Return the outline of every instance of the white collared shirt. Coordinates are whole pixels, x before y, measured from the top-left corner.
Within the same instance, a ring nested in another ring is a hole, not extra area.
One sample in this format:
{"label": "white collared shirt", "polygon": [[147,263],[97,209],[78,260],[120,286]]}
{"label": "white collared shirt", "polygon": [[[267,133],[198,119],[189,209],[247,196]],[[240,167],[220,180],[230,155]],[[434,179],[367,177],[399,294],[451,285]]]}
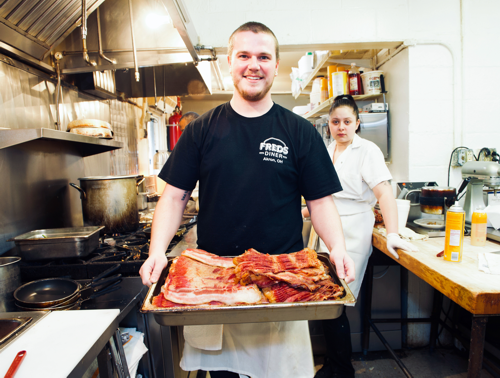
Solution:
{"label": "white collared shirt", "polygon": [[[343,190],[334,194],[333,197],[340,215],[349,215],[371,210],[377,200],[372,189],[381,182],[393,179],[385,163],[384,157],[379,147],[372,142],[362,138],[355,134],[353,141],[341,155],[337,159],[334,165],[342,186]],[[335,141],[328,146],[329,155],[332,160],[336,145]]]}

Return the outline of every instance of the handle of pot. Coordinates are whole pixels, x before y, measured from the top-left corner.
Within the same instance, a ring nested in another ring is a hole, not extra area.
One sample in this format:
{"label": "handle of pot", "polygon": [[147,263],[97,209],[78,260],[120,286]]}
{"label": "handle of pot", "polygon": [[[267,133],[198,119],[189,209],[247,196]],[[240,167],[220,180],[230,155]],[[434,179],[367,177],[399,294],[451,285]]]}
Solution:
{"label": "handle of pot", "polygon": [[[415,190],[411,190],[406,193],[404,197],[405,200],[408,200],[408,196],[412,193],[417,192],[421,192],[421,189],[413,189]],[[420,206],[420,203],[411,203],[410,206]]]}
{"label": "handle of pot", "polygon": [[145,181],[145,177],[141,176],[140,176],[136,179],[138,180],[140,180],[136,182],[136,190],[138,196],[139,193],[139,188],[138,190],[139,185]]}
{"label": "handle of pot", "polygon": [[80,199],[81,197],[81,200],[83,195],[83,199],[86,199],[86,193],[82,188],[77,185],[73,183],[69,183],[69,185],[73,187],[79,191],[80,191],[81,195]]}

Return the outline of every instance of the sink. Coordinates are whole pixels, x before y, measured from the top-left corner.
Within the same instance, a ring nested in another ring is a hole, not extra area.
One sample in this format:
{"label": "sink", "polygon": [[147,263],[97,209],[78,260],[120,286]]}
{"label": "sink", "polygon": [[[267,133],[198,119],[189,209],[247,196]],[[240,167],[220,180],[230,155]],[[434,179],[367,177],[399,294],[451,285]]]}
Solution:
{"label": "sink", "polygon": [[50,311],[45,312],[43,311],[35,311],[31,312],[0,312],[0,350],[4,348],[14,340],[44,317],[50,313]]}

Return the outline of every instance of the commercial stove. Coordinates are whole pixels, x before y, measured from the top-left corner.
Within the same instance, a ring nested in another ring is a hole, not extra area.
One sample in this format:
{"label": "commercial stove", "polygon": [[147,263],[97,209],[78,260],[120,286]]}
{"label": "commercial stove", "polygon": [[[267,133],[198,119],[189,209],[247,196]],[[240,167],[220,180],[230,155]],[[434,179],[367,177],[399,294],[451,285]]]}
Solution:
{"label": "commercial stove", "polygon": [[[85,257],[65,259],[57,259],[46,261],[26,261],[22,260],[20,264],[21,278],[22,282],[27,282],[40,279],[58,277],[64,277],[74,279],[90,279],[100,274],[115,264],[120,264],[120,269],[114,273],[116,274],[120,273],[123,277],[137,277],[141,266],[147,258],[149,253],[149,236],[150,232],[148,233],[149,224],[143,224],[139,230],[123,234],[103,235],[100,239],[99,247],[95,250]],[[192,226],[191,224],[184,226],[184,232],[178,232],[172,240],[166,252],[170,252],[182,239],[182,234]]]}

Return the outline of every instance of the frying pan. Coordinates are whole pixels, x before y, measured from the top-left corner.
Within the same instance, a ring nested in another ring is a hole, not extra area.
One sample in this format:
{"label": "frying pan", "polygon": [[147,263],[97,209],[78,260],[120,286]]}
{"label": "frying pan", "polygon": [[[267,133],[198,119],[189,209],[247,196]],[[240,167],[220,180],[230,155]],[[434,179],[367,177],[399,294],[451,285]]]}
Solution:
{"label": "frying pan", "polygon": [[82,303],[88,300],[91,300],[103,295],[119,290],[122,286],[117,286],[119,281],[114,283],[103,289],[99,289],[92,294],[86,298],[82,299],[80,293],[70,300],[55,306],[41,308],[27,307],[22,306],[16,302],[17,307],[23,310],[30,311],[48,311],[69,310],[73,310],[80,309]]}
{"label": "frying pan", "polygon": [[56,278],[37,280],[23,285],[16,289],[14,293],[14,297],[18,305],[25,307],[35,308],[41,308],[52,307],[65,302],[69,300],[83,291],[95,287],[121,280],[121,274],[106,278],[110,274],[120,268],[120,264],[116,264],[96,277],[91,281],[83,286],[73,280],[65,278]]}

